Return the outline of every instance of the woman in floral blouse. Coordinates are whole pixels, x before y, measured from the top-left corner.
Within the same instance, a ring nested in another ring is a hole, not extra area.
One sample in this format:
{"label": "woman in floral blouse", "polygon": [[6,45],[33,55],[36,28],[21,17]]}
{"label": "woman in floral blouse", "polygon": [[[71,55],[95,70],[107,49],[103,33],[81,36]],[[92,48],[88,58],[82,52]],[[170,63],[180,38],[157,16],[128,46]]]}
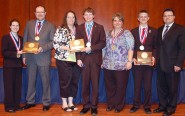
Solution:
{"label": "woman in floral blouse", "polygon": [[65,111],[69,112],[73,110],[77,110],[73,103],[73,98],[76,96],[78,87],[78,82],[80,74],[80,70],[75,61],[70,59],[71,58],[75,59],[76,58],[75,53],[71,53],[69,47],[69,41],[75,39],[75,32],[77,24],[77,19],[75,13],[72,11],[68,11],[65,15],[64,20],[62,26],[59,26],[56,31],[55,33],[53,47],[54,45],[55,53],[54,58],[56,58],[56,63],[58,70],[60,85],[60,93],[62,101],[62,109]]}
{"label": "woman in floral blouse", "polygon": [[134,39],[130,31],[123,28],[123,24],[124,20],[123,16],[119,13],[117,13],[112,17],[113,28],[108,34],[106,38],[106,46],[104,49],[103,65],[102,66],[104,69],[105,80],[107,99],[107,111],[110,111],[114,109],[116,113],[120,112],[123,109],[126,91],[127,84],[129,76],[129,71],[132,67],[132,63],[134,44]]}

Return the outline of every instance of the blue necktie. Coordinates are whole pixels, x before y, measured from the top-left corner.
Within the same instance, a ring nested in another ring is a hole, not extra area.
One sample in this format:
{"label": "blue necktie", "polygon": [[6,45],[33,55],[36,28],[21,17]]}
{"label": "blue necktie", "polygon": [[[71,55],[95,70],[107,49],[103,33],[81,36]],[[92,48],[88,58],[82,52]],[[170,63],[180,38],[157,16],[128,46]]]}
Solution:
{"label": "blue necktie", "polygon": [[87,27],[88,36],[90,36],[91,26],[92,25],[88,24]]}

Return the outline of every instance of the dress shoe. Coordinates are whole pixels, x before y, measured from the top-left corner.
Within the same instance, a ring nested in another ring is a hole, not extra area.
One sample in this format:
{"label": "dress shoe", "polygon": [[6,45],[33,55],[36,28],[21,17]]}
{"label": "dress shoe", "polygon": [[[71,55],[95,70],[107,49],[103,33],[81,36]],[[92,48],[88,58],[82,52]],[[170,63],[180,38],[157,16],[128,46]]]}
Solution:
{"label": "dress shoe", "polygon": [[138,108],[134,106],[130,109],[130,113],[132,113],[136,112],[139,108]]}
{"label": "dress shoe", "polygon": [[14,109],[17,111],[22,111],[24,109],[19,106]]}
{"label": "dress shoe", "polygon": [[112,106],[113,107],[109,106],[106,108],[106,111],[111,111],[115,108]]}
{"label": "dress shoe", "polygon": [[158,108],[154,110],[153,109],[153,113],[159,113],[167,111],[164,109]]}
{"label": "dress shoe", "polygon": [[68,107],[72,110],[77,111],[79,109],[75,106]]}
{"label": "dress shoe", "polygon": [[21,108],[24,109],[22,110],[28,109],[32,107],[35,107],[35,104],[27,104]]}
{"label": "dress shoe", "polygon": [[118,113],[122,111],[123,110],[115,109],[115,111],[113,112]]}
{"label": "dress shoe", "polygon": [[16,112],[15,109],[6,109],[5,112],[14,113]]}
{"label": "dress shoe", "polygon": [[152,113],[150,108],[145,108],[144,110],[146,114],[151,114]]}
{"label": "dress shoe", "polygon": [[89,108],[83,108],[80,112],[81,116],[82,115],[86,113],[91,109]]}
{"label": "dress shoe", "polygon": [[62,108],[63,110],[67,112],[71,112],[73,110],[68,107],[64,107],[66,108]]}
{"label": "dress shoe", "polygon": [[170,116],[176,112],[172,111],[165,111],[163,114],[163,116]]}
{"label": "dress shoe", "polygon": [[98,113],[97,108],[92,108],[91,111],[92,116],[96,116]]}
{"label": "dress shoe", "polygon": [[50,108],[49,104],[48,106],[43,106],[43,111],[48,111]]}

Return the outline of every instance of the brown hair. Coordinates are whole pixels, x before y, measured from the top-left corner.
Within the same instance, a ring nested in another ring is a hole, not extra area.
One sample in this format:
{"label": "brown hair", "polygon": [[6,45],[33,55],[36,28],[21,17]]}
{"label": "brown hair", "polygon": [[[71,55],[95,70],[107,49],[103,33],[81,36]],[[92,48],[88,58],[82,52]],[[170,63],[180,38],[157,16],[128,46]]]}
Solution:
{"label": "brown hair", "polygon": [[11,26],[13,22],[17,22],[19,25],[20,27],[20,24],[18,20],[17,19],[13,19],[9,22],[9,26]]}
{"label": "brown hair", "polygon": [[116,13],[112,16],[112,20],[113,22],[116,17],[123,22],[124,22],[124,18],[122,14],[120,13]]}
{"label": "brown hair", "polygon": [[70,30],[67,24],[67,17],[68,13],[70,13],[74,14],[75,22],[74,21],[74,26],[77,27],[78,26],[77,19],[75,12],[71,10],[70,10],[66,12],[64,16],[63,23],[61,27],[66,27],[70,32]]}
{"label": "brown hair", "polygon": [[88,7],[84,9],[83,11],[83,15],[86,13],[84,12],[88,12],[93,14],[94,16],[95,12],[91,7]]}

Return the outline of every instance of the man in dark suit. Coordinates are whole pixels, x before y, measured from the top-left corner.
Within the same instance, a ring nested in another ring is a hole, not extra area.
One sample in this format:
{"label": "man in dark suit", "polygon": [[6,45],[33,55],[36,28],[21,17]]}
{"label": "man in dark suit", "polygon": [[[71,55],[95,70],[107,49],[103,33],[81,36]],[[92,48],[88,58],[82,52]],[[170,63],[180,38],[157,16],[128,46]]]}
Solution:
{"label": "man in dark suit", "polygon": [[[134,101],[133,106],[130,110],[131,113],[135,112],[140,108],[141,102],[141,92],[142,82],[143,80],[144,90],[144,105],[143,103],[144,111],[148,114],[152,113],[151,112],[150,106],[151,108],[151,93],[152,81],[153,67],[155,62],[156,54],[156,46],[157,30],[149,26],[148,25],[149,15],[147,11],[145,10],[141,10],[138,15],[139,26],[132,30],[131,31],[134,37],[135,41],[134,55],[133,59],[134,63],[133,68],[134,86]],[[149,65],[139,65],[137,61],[137,53],[138,51],[145,52],[152,52],[152,63]]]}
{"label": "man in dark suit", "polygon": [[[105,46],[106,40],[105,32],[103,26],[98,24],[97,23],[93,21],[94,17],[94,11],[93,9],[88,7],[84,10],[83,14],[84,20],[85,18],[85,23],[81,24],[77,29],[76,36],[77,39],[82,38],[84,39],[84,42],[86,47],[79,53],[77,53],[77,63],[82,69],[82,94],[83,104],[83,108],[80,113],[80,114],[84,114],[88,112],[90,109],[91,107],[91,113],[92,115],[96,115],[98,112],[97,113],[98,96],[99,78],[101,65],[102,63],[102,50]],[[92,99],[90,102],[90,82],[92,86]]]}
{"label": "man in dark suit", "polygon": [[163,13],[163,20],[165,24],[163,26],[158,29],[157,51],[158,55],[157,60],[157,68],[158,72],[157,85],[157,89],[159,100],[159,107],[152,112],[156,113],[163,112],[163,116],[169,116],[175,113],[176,108],[177,104],[178,88],[181,67],[182,67],[185,55],[185,37],[184,32],[185,34],[184,27],[183,27],[179,25],[174,22],[175,18],[174,10],[170,9],[166,9]]}
{"label": "man in dark suit", "polygon": [[36,54],[25,54],[23,61],[27,66],[28,72],[28,90],[26,98],[27,102],[27,103],[23,108],[23,109],[27,109],[35,106],[35,97],[36,89],[35,82],[36,84],[36,79],[37,69],[39,73],[40,73],[42,82],[43,94],[42,98],[43,106],[43,111],[45,111],[49,110],[50,106],[50,78],[49,74],[50,70],[49,70],[51,58],[51,50],[53,46],[53,40],[55,29],[53,25],[49,22],[45,20],[45,18],[46,12],[44,7],[43,6],[40,6],[36,7],[35,15],[37,19],[38,20],[32,20],[28,22],[27,23],[24,33],[24,43],[27,42],[38,42],[39,44],[39,48]]}

